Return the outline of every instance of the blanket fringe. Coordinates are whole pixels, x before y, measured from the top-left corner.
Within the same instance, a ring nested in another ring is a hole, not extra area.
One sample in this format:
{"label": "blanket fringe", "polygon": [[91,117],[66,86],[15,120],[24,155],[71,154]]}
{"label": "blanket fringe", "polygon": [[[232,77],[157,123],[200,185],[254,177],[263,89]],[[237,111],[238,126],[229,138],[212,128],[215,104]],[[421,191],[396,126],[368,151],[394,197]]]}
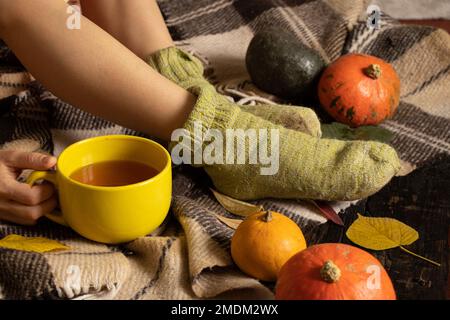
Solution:
{"label": "blanket fringe", "polygon": [[106,299],[108,300],[114,298],[120,290],[120,285],[118,284],[95,285],[81,286],[79,283],[74,282],[70,283],[66,283],[63,287],[57,287],[56,290],[59,298],[63,299],[80,300],[97,300]]}
{"label": "blanket fringe", "polygon": [[216,78],[214,74],[214,70],[211,63],[208,58],[199,52],[187,42],[183,41],[179,41],[175,44],[201,61],[204,67],[207,79],[215,85],[217,91],[228,98],[232,102],[242,105],[246,105],[269,104],[273,105],[280,101],[277,97],[263,93],[259,93],[255,92],[256,87],[248,79],[229,80],[225,83],[222,83],[215,81]]}

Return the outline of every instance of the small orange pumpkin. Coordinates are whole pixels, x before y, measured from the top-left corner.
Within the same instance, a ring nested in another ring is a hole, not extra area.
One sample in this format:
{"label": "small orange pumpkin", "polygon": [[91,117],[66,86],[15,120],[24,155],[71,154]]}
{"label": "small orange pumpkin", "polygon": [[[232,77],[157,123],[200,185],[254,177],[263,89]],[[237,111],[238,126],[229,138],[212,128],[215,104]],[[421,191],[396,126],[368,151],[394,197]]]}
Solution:
{"label": "small orange pumpkin", "polygon": [[231,252],[233,260],[241,270],[251,276],[264,281],[276,281],[279,272],[281,268],[293,255],[306,248],[306,242],[303,233],[296,223],[287,217],[279,213],[269,211],[258,213],[251,215],[239,225],[232,239],[231,246]]}
{"label": "small orange pumpkin", "polygon": [[349,54],[339,58],[328,67],[324,72],[319,82],[318,93],[321,105],[335,120],[349,125],[353,127],[364,125],[374,125],[378,124],[387,118],[393,116],[399,104],[400,94],[400,80],[394,68],[388,63],[376,57],[363,54]]}
{"label": "small orange pumpkin", "polygon": [[311,246],[292,257],[281,269],[276,287],[276,299],[283,300],[396,300],[396,295],[391,280],[381,263],[373,256],[367,252],[355,247],[345,244],[330,243]]}

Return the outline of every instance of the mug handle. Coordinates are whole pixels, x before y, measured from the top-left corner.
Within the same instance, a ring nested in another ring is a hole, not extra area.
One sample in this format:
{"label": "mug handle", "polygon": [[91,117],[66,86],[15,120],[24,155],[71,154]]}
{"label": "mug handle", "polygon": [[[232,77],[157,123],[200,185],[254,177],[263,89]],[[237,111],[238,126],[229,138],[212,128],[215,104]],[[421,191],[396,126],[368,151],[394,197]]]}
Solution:
{"label": "mug handle", "polygon": [[[45,180],[51,183],[57,188],[57,185],[56,172],[44,171],[35,171],[30,174],[30,175],[27,180],[26,183],[32,186],[38,181],[41,180]],[[55,210],[55,212],[49,213],[45,215],[46,217],[52,221],[64,226],[68,226],[67,222],[64,219],[62,214],[60,210]]]}

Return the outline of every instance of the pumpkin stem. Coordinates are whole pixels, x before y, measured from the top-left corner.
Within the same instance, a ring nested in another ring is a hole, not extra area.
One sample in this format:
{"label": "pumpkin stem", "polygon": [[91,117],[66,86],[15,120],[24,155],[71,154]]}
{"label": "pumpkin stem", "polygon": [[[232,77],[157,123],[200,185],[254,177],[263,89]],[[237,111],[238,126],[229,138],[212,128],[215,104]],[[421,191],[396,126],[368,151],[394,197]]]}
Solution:
{"label": "pumpkin stem", "polygon": [[263,221],[267,223],[272,221],[273,218],[272,213],[271,211],[265,211],[265,215],[263,217]]}
{"label": "pumpkin stem", "polygon": [[324,264],[320,271],[321,278],[325,281],[329,283],[334,283],[338,281],[340,279],[341,275],[341,271],[337,265],[332,262],[334,261],[329,260],[324,263]]}
{"label": "pumpkin stem", "polygon": [[381,75],[382,71],[380,65],[376,64],[372,64],[367,67],[368,68],[363,69],[364,74],[369,77],[375,80],[379,78]]}

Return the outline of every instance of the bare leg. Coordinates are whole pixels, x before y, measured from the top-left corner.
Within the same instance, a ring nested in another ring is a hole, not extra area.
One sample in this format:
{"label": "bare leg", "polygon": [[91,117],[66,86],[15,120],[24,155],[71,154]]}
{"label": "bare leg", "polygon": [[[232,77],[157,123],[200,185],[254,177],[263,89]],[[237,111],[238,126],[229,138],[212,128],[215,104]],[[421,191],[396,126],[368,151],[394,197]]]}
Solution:
{"label": "bare leg", "polygon": [[34,76],[58,97],[84,110],[127,127],[144,132],[157,137],[168,140],[173,130],[182,126],[194,106],[196,97],[159,74],[111,36],[89,20],[83,17],[80,30],[70,30],[66,27],[67,17],[67,4],[61,0],[13,0],[0,0],[0,35],[21,61]]}
{"label": "bare leg", "polygon": [[81,0],[82,9],[85,16],[109,33],[141,58],[144,58],[153,53],[161,49],[174,45],[158,6],[155,0]]}

